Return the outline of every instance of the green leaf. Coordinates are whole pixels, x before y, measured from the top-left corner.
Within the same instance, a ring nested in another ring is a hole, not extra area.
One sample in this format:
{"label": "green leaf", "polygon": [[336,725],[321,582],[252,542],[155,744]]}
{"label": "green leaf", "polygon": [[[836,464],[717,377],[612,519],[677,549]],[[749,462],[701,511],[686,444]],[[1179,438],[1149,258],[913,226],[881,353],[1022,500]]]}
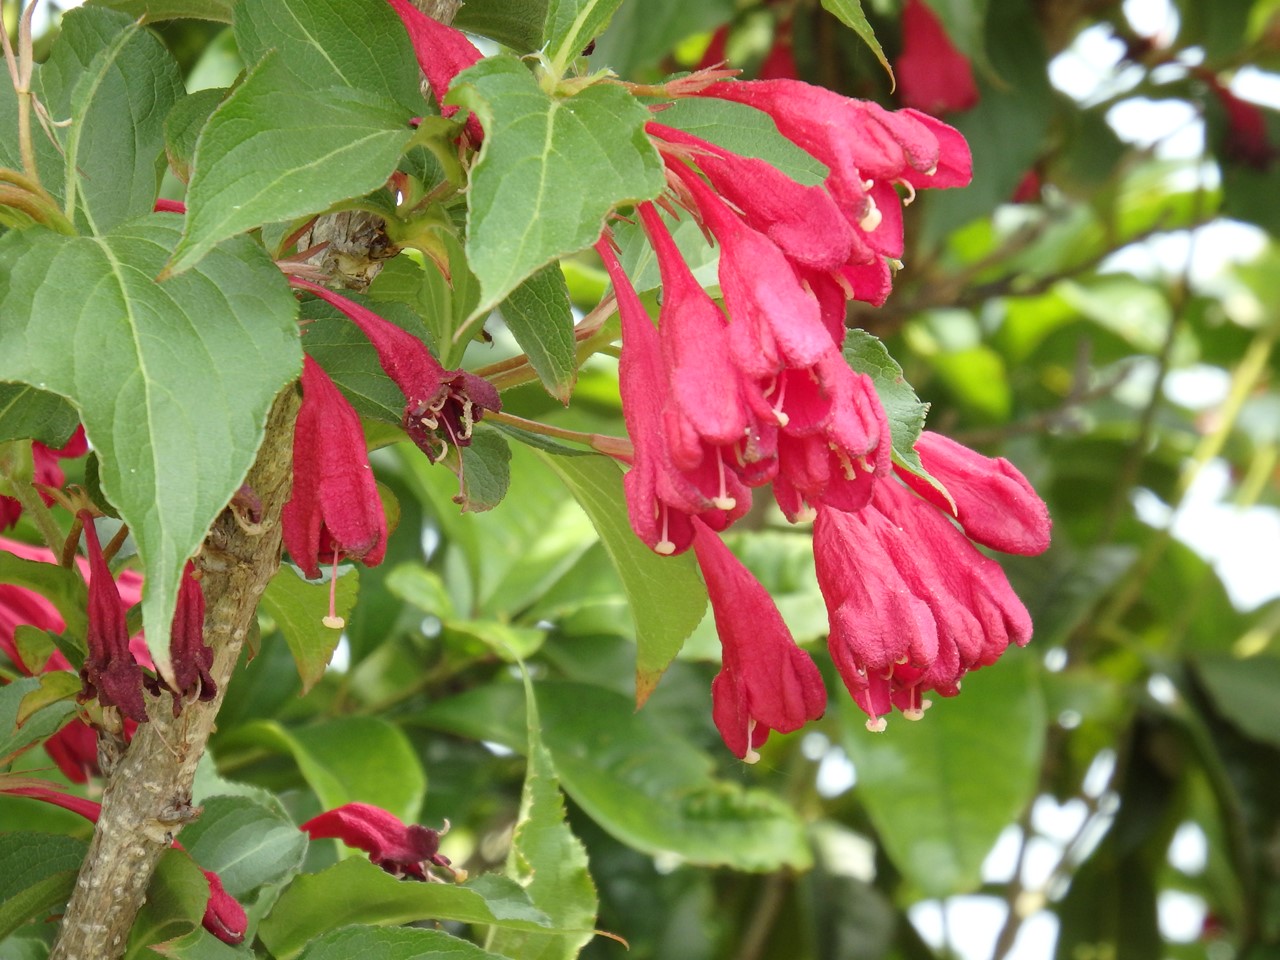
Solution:
{"label": "green leaf", "polygon": [[200,134],[212,114],[230,92],[225,88],[211,88],[198,91],[178,101],[170,111],[164,123],[165,152],[170,166],[177,177],[185,183],[189,181],[196,147]]}
{"label": "green leaf", "polygon": [[473,944],[437,930],[413,929],[397,929],[354,925],[324,934],[307,945],[301,960],[347,960],[354,957],[375,957],[379,960],[504,960],[499,955],[488,952]]}
{"label": "green leaf", "polygon": [[892,81],[896,82],[892,69],[874,32],[863,11],[861,0],[822,0],[822,7],[835,16],[855,33],[871,50]]}
{"label": "green leaf", "polygon": [[1280,747],[1280,705],[1275,694],[1280,685],[1280,660],[1269,656],[1257,656],[1242,660],[1227,655],[1201,655],[1194,659],[1195,670],[1218,711],[1250,738]]}
{"label": "green leaf", "polygon": [[[77,674],[67,670],[52,670],[31,678],[39,681],[38,688],[27,693],[22,699],[14,719],[15,727],[25,728],[32,717],[55,705],[62,709],[41,716],[41,725],[48,727],[56,722],[60,726],[75,709],[75,704],[70,702],[82,691],[82,683]],[[48,656],[47,651],[41,651],[41,663]],[[46,650],[51,651],[52,645],[45,634],[47,646]],[[24,656],[24,662],[37,662],[33,659],[29,659]],[[29,629],[19,625],[18,630]]]}
{"label": "green leaf", "polygon": [[498,930],[485,945],[503,955],[528,960],[573,960],[592,937],[598,910],[597,892],[589,871],[586,850],[566,822],[565,806],[552,756],[542,741],[537,702],[527,671],[524,675],[528,764],[519,814],[507,863],[507,874],[524,886],[535,906],[546,913],[558,929],[572,932],[551,935],[526,931]]}
{"label": "green leaf", "polygon": [[[282,567],[271,580],[262,596],[261,603],[263,610],[273,618],[294,657],[302,683],[301,693],[305,695],[322,677],[341,636],[341,628],[330,628],[321,621],[328,615],[330,587],[328,581],[313,583],[306,581],[290,568]],[[358,573],[351,569],[337,580],[335,608],[337,616],[345,618],[350,616],[357,598],[359,579]]]}
{"label": "green leaf", "polygon": [[562,256],[581,250],[597,239],[606,216],[618,205],[655,197],[664,186],[663,165],[643,129],[650,112],[616,84],[594,84],[570,98],[553,98],[543,91],[525,64],[510,55],[485,59],[458,76],[447,100],[475,111],[485,130],[484,144],[472,172],[468,195],[467,258],[482,287],[480,301],[472,316],[478,316],[498,305],[527,277]]}
{"label": "green leaf", "polygon": [[281,55],[281,67],[293,74],[299,86],[316,89],[347,88],[386,98],[404,108],[403,120],[422,113],[425,105],[420,89],[420,73],[409,36],[397,14],[385,0],[347,0],[339,5],[325,0],[240,0],[235,9],[234,33],[240,53],[247,64],[257,64],[273,50]]}
{"label": "green leaf", "polygon": [[[692,864],[765,872],[788,866],[804,870],[812,860],[804,827],[794,808],[778,796],[713,777],[714,763],[684,738],[661,727],[649,711],[637,713],[629,697],[593,685],[562,682],[536,683],[543,736],[566,794],[608,833],[643,853],[674,855]],[[521,750],[526,746],[522,689],[514,683],[481,688],[436,704],[417,716],[421,723]]]}
{"label": "green leaf", "polygon": [[292,822],[280,814],[244,796],[212,796],[202,802],[202,813],[196,821],[183,829],[181,837],[184,848],[202,868],[217,872],[228,894],[240,899],[262,885],[276,882],[300,870],[308,845],[307,836]]}
{"label": "green leaf", "polygon": [[0,942],[24,924],[55,912],[69,897],[87,849],[86,842],[68,836],[29,832],[7,832],[0,834]]}
{"label": "green leaf", "polygon": [[644,3],[624,3],[598,42],[592,58],[593,67],[609,67],[623,77],[637,79],[640,72],[656,67],[677,43],[697,33],[709,31],[731,19],[735,12],[734,0],[700,0],[696,4],[683,0],[645,0]]}
{"label": "green leaf", "polygon": [[406,110],[386,97],[351,88],[300,84],[279,53],[268,53],[211,116],[197,143],[187,201],[184,236],[165,272],[174,275],[190,268],[222,240],[268,222],[283,221],[320,211],[338,201],[362,195],[384,185],[412,135]]}
{"label": "green leaf", "polygon": [[546,47],[552,70],[557,77],[563,76],[569,65],[580,56],[590,41],[603,32],[622,0],[548,0],[544,32]]}
{"label": "green leaf", "polygon": [[567,406],[577,375],[577,362],[572,311],[564,276],[558,264],[552,264],[534,274],[512,291],[499,309],[508,328],[528,357],[531,365],[546,389],[555,398]]}
{"label": "green leaf", "polygon": [[843,351],[845,359],[853,370],[867,375],[872,381],[889,422],[894,461],[909,471],[925,479],[950,500],[950,495],[942,484],[925,469],[915,449],[915,444],[923,430],[930,404],[920,401],[913,388],[904,379],[902,369],[879,339],[863,330],[849,329]]}
{"label": "green leaf", "polygon": [[1033,656],[1010,651],[1002,662],[966,676],[962,693],[956,699],[938,700],[919,723],[893,719],[884,733],[874,734],[864,729],[865,717],[849,698],[839,698],[842,742],[857,771],[859,794],[893,863],[924,896],[946,896],[978,886],[982,863],[1003,828],[1020,814],[1035,793],[1047,722]]}
{"label": "green leaf", "polygon": [[462,491],[453,499],[461,506],[462,512],[481,512],[489,510],[498,505],[506,495],[510,481],[510,465],[511,452],[506,438],[496,431],[479,426],[474,432],[470,446],[457,448],[460,452],[464,469],[460,479]]}
{"label": "green leaf", "polygon": [[73,407],[63,398],[55,394],[37,390],[29,385],[20,383],[0,383],[0,442],[16,439],[30,438],[54,448],[64,445],[78,424],[79,419]]}
{"label": "green leaf", "polygon": [[621,481],[623,476],[613,461],[603,457],[557,457],[538,452],[562,480],[590,518],[622,582],[635,619],[637,651],[636,674],[636,703],[642,705],[705,612],[708,597],[691,552],[677,557],[661,557],[653,553],[631,530]]}
{"label": "green leaf", "polygon": [[426,778],[416,751],[399,728],[379,718],[352,716],[290,730],[275,721],[259,720],[238,729],[227,738],[236,745],[248,744],[291,754],[302,774],[326,811],[350,802],[363,802],[377,806],[411,823],[418,815],[426,789]]}
{"label": "green leaf", "polygon": [[740,155],[762,159],[796,181],[806,185],[822,184],[829,172],[826,166],[782,135],[773,120],[767,113],[747,105],[710,97],[685,97],[655,116],[659,123],[685,131]]}
{"label": "green leaf", "polygon": [[18,754],[55,733],[75,711],[75,704],[61,700],[34,713],[19,726],[19,717],[23,701],[27,696],[38,693],[41,688],[40,677],[28,677],[13,681],[0,688],[0,768],[6,767]]}
{"label": "green leaf", "polygon": [[122,11],[134,19],[142,19],[146,22],[156,22],[166,20],[192,18],[230,23],[238,0],[88,0],[87,5]]}
{"label": "green leaf", "polygon": [[145,953],[147,947],[183,936],[200,926],[210,895],[209,882],[188,853],[182,850],[170,849],[163,854],[149,885],[144,903],[130,932],[129,947],[125,955],[126,960],[134,960]]}
{"label": "green leaf", "polygon": [[63,19],[59,37],[40,75],[44,102],[57,118],[71,117],[71,124],[59,131],[65,167],[64,180],[68,206],[76,203],[93,232],[103,235],[127,219],[151,211],[159,187],[164,118],[183,92],[179,67],[157,37],[120,12],[85,7],[69,12]]}
{"label": "green leaf", "polygon": [[550,920],[531,904],[525,891],[516,883],[489,874],[463,886],[447,883],[421,883],[397,879],[362,857],[348,859],[320,873],[300,875],[281,896],[270,916],[259,927],[258,936],[278,960],[291,960],[317,935],[356,922],[396,925],[425,920],[451,920],[468,923],[527,928],[548,928]]}
{"label": "green leaf", "polygon": [[179,217],[157,213],[132,221],[101,238],[68,238],[33,230],[0,238],[0,378],[20,380],[67,397],[79,410],[90,441],[101,459],[102,489],[128,524],[142,558],[146,582],[142,610],[152,659],[167,670],[169,632],[182,565],[196,552],[209,526],[243,481],[261,441],[266,415],[275,394],[298,373],[301,359],[294,322],[296,304],[279,271],[260,248],[243,239],[212,250],[201,267],[161,285],[152,280],[179,239]]}
{"label": "green leaf", "polygon": [[469,0],[459,10],[453,22],[454,27],[493,39],[519,54],[534,53],[542,48],[548,0]]}

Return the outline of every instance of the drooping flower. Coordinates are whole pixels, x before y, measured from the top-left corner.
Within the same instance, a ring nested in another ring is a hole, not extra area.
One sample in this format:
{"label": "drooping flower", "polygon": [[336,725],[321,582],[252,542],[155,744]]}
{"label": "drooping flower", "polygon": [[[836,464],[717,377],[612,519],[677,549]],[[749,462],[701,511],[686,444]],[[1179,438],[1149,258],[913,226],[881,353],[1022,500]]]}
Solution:
{"label": "drooping flower", "polygon": [[176,687],[173,705],[174,715],[179,714],[181,701],[195,697],[204,703],[216,697],[217,687],[211,675],[213,654],[204,639],[205,600],[200,582],[195,576],[194,564],[188,560],[183,571],[171,631],[170,651],[173,676]]}
{"label": "drooping flower", "polygon": [[897,473],[911,489],[945,513],[953,514],[970,539],[989,547],[1007,553],[1035,556],[1049,547],[1051,523],[1047,507],[1020,471],[1005,458],[988,458],[940,434],[924,430],[915,444],[924,468],[944,486],[955,505],[954,513],[945,496],[925,479],[900,468]]}
{"label": "drooping flower", "polygon": [[952,43],[940,19],[924,0],[907,0],[902,13],[902,50],[895,64],[899,98],[905,106],[933,114],[968,110],[977,104],[979,96],[970,61]]}
{"label": "drooping flower", "polygon": [[244,941],[248,924],[246,912],[241,904],[227,893],[218,874],[213,871],[201,869],[209,885],[209,895],[202,921],[203,927],[218,939],[227,944],[236,945]]}
{"label": "drooping flower", "polygon": [[722,668],[712,683],[713,719],[728,749],[751,764],[760,758],[755,749],[764,743],[772,730],[789,733],[824,714],[827,696],[819,671],[807,653],[797,647],[777,608],[766,590],[707,526],[695,519],[694,549],[707,586],[722,650]]}
{"label": "drooping flower", "polygon": [[[303,399],[295,424],[293,448],[293,488],[282,514],[283,541],[290,554],[309,579],[319,577],[321,562],[336,564],[343,556],[359,560],[372,567],[380,563],[386,551],[387,528],[358,415],[319,365],[305,355],[302,378]],[[325,624],[341,628],[342,620],[335,615],[331,580],[331,609]]]}
{"label": "drooping flower", "polygon": [[[406,0],[388,0],[403,23],[410,38],[421,70],[425,76],[444,117],[452,117],[459,108],[443,104],[444,98],[452,81],[457,74],[481,60],[484,56],[461,32],[429,17]],[[484,136],[478,121],[474,115],[468,118],[466,126],[470,138],[474,144],[479,144]]]}
{"label": "drooping flower", "polygon": [[83,701],[96,697],[101,705],[118,707],[122,715],[140,723],[147,722],[148,718],[143,697],[143,676],[137,661],[131,651],[124,604],[104,557],[91,514],[82,510],[78,516],[82,520],[90,571],[88,599],[87,655],[80,672],[83,688],[79,698]]}
{"label": "drooping flower", "polygon": [[[59,460],[76,458],[84,455],[88,448],[83,426],[78,426],[64,445],[59,448],[51,448],[38,441],[32,441],[33,481],[39,487],[61,488],[65,482],[65,476],[59,464]],[[21,503],[17,499],[0,495],[0,533],[16,524],[22,513]],[[44,490],[39,490],[40,496],[47,505],[54,501]]]}
{"label": "drooping flower", "polygon": [[1022,646],[1031,638],[1031,620],[998,564],[981,553],[943,513],[898,483],[890,481],[875,484],[870,503],[857,513],[819,509],[814,529],[814,552],[819,585],[827,605],[831,624],[829,646],[835,664],[855,701],[869,715],[868,728],[883,730],[883,717],[896,705],[909,718],[918,719],[927,705],[924,694],[931,691],[954,696],[966,672],[995,662],[1010,642]]}
{"label": "drooping flower", "polygon": [[452,873],[461,873],[450,866],[450,860],[439,852],[439,838],[448,828],[438,831],[416,824],[407,825],[391,813],[369,804],[352,802],[318,815],[299,827],[314,839],[335,838],[352,847],[366,851],[371,862],[397,877],[408,877],[419,880],[438,880],[431,872],[432,865]]}
{"label": "drooping flower", "polygon": [[469,445],[474,424],[481,419],[485,410],[496,411],[502,407],[498,392],[489,381],[463,370],[446,370],[419,339],[365,307],[318,284],[294,276],[290,282],[297,288],[307,290],[334,306],[356,324],[376,349],[381,367],[407,397],[403,425],[409,436],[434,463],[442,460],[452,447]]}

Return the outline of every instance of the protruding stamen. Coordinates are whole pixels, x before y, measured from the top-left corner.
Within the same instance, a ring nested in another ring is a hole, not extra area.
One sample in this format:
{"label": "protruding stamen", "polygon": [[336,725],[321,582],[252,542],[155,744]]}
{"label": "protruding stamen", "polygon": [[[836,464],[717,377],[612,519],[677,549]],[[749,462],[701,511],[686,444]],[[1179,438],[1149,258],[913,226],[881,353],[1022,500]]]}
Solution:
{"label": "protruding stamen", "polygon": [[725,482],[725,468],[721,452],[718,447],[715,452],[719,485],[718,495],[712,499],[713,506],[720,510],[728,511],[736,508],[736,499],[727,493]]}
{"label": "protruding stamen", "polygon": [[853,463],[850,459],[846,451],[832,444],[829,446],[839,462],[841,471],[845,479],[853,481],[856,477],[856,469]]}
{"label": "protruding stamen", "polygon": [[654,545],[654,551],[660,555],[665,556],[672,555],[675,551],[675,543],[669,539],[668,511],[664,504],[658,504],[661,520],[662,532],[661,537],[658,542]]}
{"label": "protruding stamen", "polygon": [[329,608],[328,615],[322,618],[322,622],[325,627],[332,629],[344,629],[346,620],[336,614],[336,585],[338,577],[337,569],[339,560],[338,551],[334,550],[333,556],[331,574],[329,585]]}
{"label": "protruding stamen", "polygon": [[754,718],[748,719],[747,726],[747,748],[743,758],[744,762],[750,764],[756,764],[760,759],[760,755],[752,746],[752,738],[756,722]]}
{"label": "protruding stamen", "polygon": [[780,427],[786,427],[789,422],[789,416],[781,409],[785,401],[786,389],[786,379],[776,380],[773,385],[777,387],[777,396],[775,401],[771,402],[771,406],[775,419]]}
{"label": "protruding stamen", "polygon": [[867,730],[874,733],[883,733],[887,727],[887,720],[882,717],[872,717],[867,720],[865,725]]}
{"label": "protruding stamen", "polygon": [[872,232],[879,226],[883,218],[881,213],[872,198],[867,197],[868,209],[859,221],[859,227],[866,232]]}
{"label": "protruding stamen", "polygon": [[902,711],[903,717],[908,720],[914,722],[923,719],[924,713],[923,708],[913,707]]}
{"label": "protruding stamen", "polygon": [[905,188],[907,192],[906,196],[902,200],[904,206],[908,206],[916,199],[916,191],[913,185],[903,179],[896,182]]}
{"label": "protruding stamen", "polygon": [[815,508],[808,503],[804,503],[796,513],[793,522],[796,523],[810,523],[816,520],[817,512]]}

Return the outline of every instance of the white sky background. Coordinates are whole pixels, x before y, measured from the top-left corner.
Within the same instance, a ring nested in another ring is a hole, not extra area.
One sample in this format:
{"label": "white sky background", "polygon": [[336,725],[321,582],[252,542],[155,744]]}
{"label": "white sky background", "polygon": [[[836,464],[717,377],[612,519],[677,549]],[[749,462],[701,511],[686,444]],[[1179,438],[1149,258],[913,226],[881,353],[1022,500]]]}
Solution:
{"label": "white sky background", "polygon": [[[1266,507],[1237,508],[1225,500],[1231,486],[1227,464],[1217,460],[1202,471],[1171,524],[1175,535],[1214,564],[1236,606],[1248,610],[1280,595],[1280,510]],[[1086,818],[1084,804],[1076,799],[1061,807],[1042,796],[1033,809],[1034,836],[1023,863],[1023,883],[1031,893],[1022,906],[1028,915],[1008,960],[1041,960],[1052,955],[1057,933],[1057,919],[1044,908],[1045,885]],[[1104,25],[1088,28],[1049,66],[1053,86],[1084,104],[1115,97],[1135,82],[1135,68],[1119,67],[1124,48]],[[927,901],[910,908],[910,918],[928,942],[939,947],[946,941],[963,960],[988,959],[1007,912],[1003,901],[993,897],[961,896],[945,902]],[[1204,152],[1204,124],[1187,103],[1136,98],[1114,105],[1107,118],[1123,140],[1154,148],[1157,157],[1191,160]],[[1265,235],[1255,227],[1224,220],[1198,230],[1190,274],[1194,283],[1210,282],[1226,265],[1253,260],[1266,245]],[[1118,252],[1102,268],[1147,277],[1182,273],[1192,252],[1192,239],[1186,230],[1157,236]],[[1218,370],[1196,368],[1172,372],[1165,385],[1169,400],[1196,409],[1211,409],[1225,399],[1228,383]],[[1170,940],[1188,942],[1198,938],[1206,907],[1198,897],[1166,891],[1159,904],[1161,930]],[[1124,11],[1138,34],[1169,38],[1177,33],[1177,16],[1168,0],[1125,0]],[[1238,71],[1229,86],[1239,97],[1280,110],[1280,77],[1250,68]],[[1191,874],[1204,871],[1208,843],[1199,828],[1187,822],[1176,833],[1169,855],[1172,864]],[[830,797],[855,784],[857,773],[838,747],[831,747],[819,768],[819,791]],[[1003,883],[1011,876],[1020,839],[1017,826],[1006,830],[984,864],[984,880]],[[1106,824],[1107,788],[1115,758],[1107,750],[1095,761],[1086,790],[1102,808],[1092,831],[1100,835]],[[1171,509],[1149,493],[1136,498],[1137,513],[1153,526],[1169,523]],[[52,9],[77,7],[82,0],[60,0],[37,8],[36,31],[42,30]],[[1172,687],[1155,681],[1150,692],[1155,696],[1172,696]]]}

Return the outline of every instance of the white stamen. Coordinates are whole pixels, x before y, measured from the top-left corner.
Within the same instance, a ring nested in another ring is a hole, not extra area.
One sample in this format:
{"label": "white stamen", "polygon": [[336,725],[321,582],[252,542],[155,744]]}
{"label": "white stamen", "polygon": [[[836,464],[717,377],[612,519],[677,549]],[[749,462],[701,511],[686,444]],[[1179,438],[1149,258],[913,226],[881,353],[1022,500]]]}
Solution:
{"label": "white stamen", "polygon": [[911,708],[902,711],[903,717],[908,720],[914,722],[923,719],[924,713],[923,708]]}
{"label": "white stamen", "polygon": [[747,748],[743,758],[744,762],[750,764],[756,764],[760,759],[760,755],[751,745],[752,738],[756,722],[754,719],[748,719],[747,726]]}
{"label": "white stamen", "polygon": [[868,210],[859,221],[859,227],[866,232],[872,232],[879,226],[882,221],[882,215],[875,203],[870,197],[867,197]]}
{"label": "white stamen", "polygon": [[887,720],[883,717],[875,717],[867,720],[865,725],[867,730],[873,733],[883,733],[887,727]]}
{"label": "white stamen", "polygon": [[817,512],[814,507],[806,503],[797,511],[793,522],[798,523],[810,523],[816,520]]}
{"label": "white stamen", "polygon": [[345,619],[339,616],[329,616],[327,615],[322,618],[322,623],[326,628],[342,630],[345,626]]}
{"label": "white stamen", "polygon": [[914,187],[908,181],[896,181],[905,188],[908,194],[902,200],[904,206],[908,206],[916,199],[916,192]]}

